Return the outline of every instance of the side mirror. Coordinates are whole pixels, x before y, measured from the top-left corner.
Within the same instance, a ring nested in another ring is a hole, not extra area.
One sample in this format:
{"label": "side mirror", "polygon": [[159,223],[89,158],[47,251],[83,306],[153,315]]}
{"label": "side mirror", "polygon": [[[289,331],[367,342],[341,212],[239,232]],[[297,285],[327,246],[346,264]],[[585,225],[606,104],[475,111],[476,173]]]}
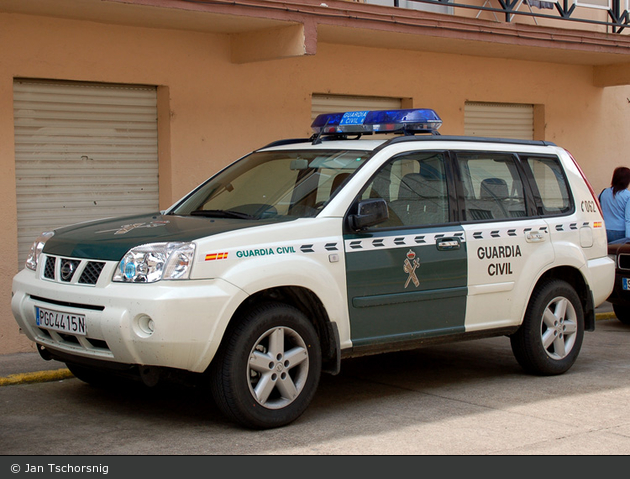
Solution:
{"label": "side mirror", "polygon": [[357,213],[349,216],[349,224],[352,229],[359,230],[382,223],[388,219],[389,217],[387,202],[381,198],[371,199],[361,200],[358,204],[357,209]]}

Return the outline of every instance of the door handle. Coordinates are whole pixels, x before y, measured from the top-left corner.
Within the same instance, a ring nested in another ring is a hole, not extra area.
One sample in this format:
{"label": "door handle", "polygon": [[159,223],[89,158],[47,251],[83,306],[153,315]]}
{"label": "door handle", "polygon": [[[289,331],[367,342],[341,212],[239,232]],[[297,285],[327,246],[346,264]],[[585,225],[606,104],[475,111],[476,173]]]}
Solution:
{"label": "door handle", "polygon": [[460,249],[461,245],[460,239],[452,238],[442,238],[437,241],[437,249],[441,251],[445,251],[457,249]]}
{"label": "door handle", "polygon": [[528,231],[525,236],[527,242],[534,243],[541,242],[545,240],[545,235],[539,231]]}

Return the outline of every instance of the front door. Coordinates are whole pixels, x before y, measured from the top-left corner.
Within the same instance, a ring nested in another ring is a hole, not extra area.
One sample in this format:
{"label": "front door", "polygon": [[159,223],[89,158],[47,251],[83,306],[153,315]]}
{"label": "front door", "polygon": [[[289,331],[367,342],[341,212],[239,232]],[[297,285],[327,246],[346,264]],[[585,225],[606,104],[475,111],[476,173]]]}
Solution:
{"label": "front door", "polygon": [[377,174],[362,193],[362,198],[384,198],[389,205],[389,218],[386,222],[362,232],[347,232],[344,237],[352,340],[355,347],[464,332],[467,288],[467,264],[466,243],[463,228],[449,220],[452,216],[449,194],[453,187],[447,179],[445,153],[424,151],[404,154],[391,159]]}

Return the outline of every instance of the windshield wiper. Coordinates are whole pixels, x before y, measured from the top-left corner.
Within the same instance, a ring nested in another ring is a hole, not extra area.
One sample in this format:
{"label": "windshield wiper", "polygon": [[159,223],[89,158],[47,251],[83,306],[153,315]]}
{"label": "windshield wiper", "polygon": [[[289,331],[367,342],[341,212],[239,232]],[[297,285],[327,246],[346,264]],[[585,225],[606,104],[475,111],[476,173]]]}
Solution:
{"label": "windshield wiper", "polygon": [[257,219],[254,216],[236,211],[230,210],[195,210],[190,213],[191,216],[217,217],[222,218],[227,218],[250,219]]}

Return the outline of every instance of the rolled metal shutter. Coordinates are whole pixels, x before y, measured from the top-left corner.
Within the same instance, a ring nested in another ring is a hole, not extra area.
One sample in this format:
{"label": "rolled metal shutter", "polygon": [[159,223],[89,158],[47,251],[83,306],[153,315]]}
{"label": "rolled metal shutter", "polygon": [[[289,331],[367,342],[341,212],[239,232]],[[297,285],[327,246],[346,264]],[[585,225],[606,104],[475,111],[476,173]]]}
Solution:
{"label": "rolled metal shutter", "polygon": [[19,262],[21,267],[34,239],[43,231],[66,225],[100,218],[156,211],[158,207],[157,98],[155,87],[26,80],[15,80],[13,91],[14,102],[15,150]]}
{"label": "rolled metal shutter", "polygon": [[314,120],[319,114],[349,111],[375,110],[394,109],[401,109],[402,100],[398,98],[388,98],[380,97],[358,96],[312,94],[312,100],[311,119]]}
{"label": "rolled metal shutter", "polygon": [[534,110],[532,104],[507,104],[495,103],[465,102],[465,136],[491,137],[532,140],[534,133]]}

